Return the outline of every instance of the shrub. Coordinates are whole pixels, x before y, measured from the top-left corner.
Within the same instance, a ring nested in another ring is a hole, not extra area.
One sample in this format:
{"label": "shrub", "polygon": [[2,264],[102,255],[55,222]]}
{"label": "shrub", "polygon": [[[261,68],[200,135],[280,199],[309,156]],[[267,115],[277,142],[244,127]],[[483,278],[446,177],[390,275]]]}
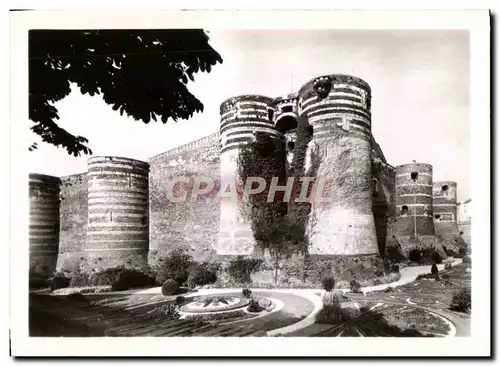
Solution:
{"label": "shrub", "polygon": [[61,274],[57,274],[52,278],[51,283],[51,291],[56,291],[54,290],[65,288],[69,286],[70,284],[71,279]]}
{"label": "shrub", "polygon": [[175,280],[171,279],[168,279],[163,283],[162,288],[162,293],[164,296],[168,296],[175,295],[179,290],[179,286],[177,282]]}
{"label": "shrub", "polygon": [[246,258],[239,256],[230,262],[227,270],[228,274],[234,282],[239,283],[251,283],[251,274],[259,269],[262,263],[262,260],[253,258]]}
{"label": "shrub", "polygon": [[90,281],[89,274],[80,271],[76,271],[72,274],[69,287],[85,287],[93,284]]}
{"label": "shrub", "polygon": [[434,264],[432,264],[431,269],[431,274],[436,275],[440,272],[439,271],[437,266],[434,262]]}
{"label": "shrub", "polygon": [[392,273],[399,273],[400,271],[399,265],[395,264],[393,264],[392,266],[391,264],[390,271]]}
{"label": "shrub", "polygon": [[463,263],[471,263],[471,257],[466,255],[462,258]]}
{"label": "shrub", "polygon": [[316,314],[315,319],[315,323],[326,324],[336,324],[343,321],[347,320],[348,315],[339,307],[334,305],[326,305]]}
{"label": "shrub", "polygon": [[175,250],[167,257],[162,259],[161,263],[158,267],[157,270],[156,284],[162,284],[168,279],[172,279],[176,281],[180,285],[184,284],[188,279],[189,274],[188,270],[191,266],[193,262],[192,257],[181,250]]}
{"label": "shrub", "polygon": [[250,312],[260,312],[263,310],[260,306],[258,301],[254,299],[251,299],[248,306],[247,310]]}
{"label": "shrub", "polygon": [[217,278],[216,271],[213,267],[212,269],[209,264],[203,263],[205,264],[198,264],[190,268],[188,279],[187,282],[189,287],[192,288],[197,286],[201,286],[209,284],[216,282]]}
{"label": "shrub", "polygon": [[361,291],[361,287],[360,283],[355,280],[351,280],[350,283],[350,288],[351,292],[356,293],[360,293]]}
{"label": "shrub", "polygon": [[458,292],[453,295],[451,303],[449,308],[454,311],[465,312],[469,312],[471,308],[471,294],[470,289],[468,289],[464,288]]}
{"label": "shrub", "polygon": [[384,292],[386,293],[393,292],[394,291],[392,287],[389,287],[385,289]]}
{"label": "shrub", "polygon": [[120,291],[129,289],[134,288],[139,288],[154,285],[155,279],[140,271],[133,269],[123,269],[117,273],[116,277],[113,281],[111,285],[113,291]]}
{"label": "shrub", "polygon": [[250,297],[252,293],[252,291],[246,288],[242,290],[242,295],[246,298],[250,298]]}
{"label": "shrub", "polygon": [[446,262],[448,263],[445,263],[444,269],[447,270],[452,268],[452,266],[450,262]]}
{"label": "shrub", "polygon": [[421,260],[421,252],[417,249],[412,249],[409,254],[409,259],[410,261],[419,263]]}
{"label": "shrub", "polygon": [[176,305],[179,306],[183,304],[186,300],[184,296],[177,296],[175,300]]}
{"label": "shrub", "polygon": [[324,290],[328,292],[330,292],[335,286],[335,280],[333,277],[329,276],[322,278],[322,285]]}
{"label": "shrub", "polygon": [[465,248],[460,248],[458,252],[461,256],[463,256],[467,255],[467,252]]}
{"label": "shrub", "polygon": [[180,315],[176,306],[170,304],[166,307],[165,311],[165,315],[170,319],[179,319],[180,317]]}

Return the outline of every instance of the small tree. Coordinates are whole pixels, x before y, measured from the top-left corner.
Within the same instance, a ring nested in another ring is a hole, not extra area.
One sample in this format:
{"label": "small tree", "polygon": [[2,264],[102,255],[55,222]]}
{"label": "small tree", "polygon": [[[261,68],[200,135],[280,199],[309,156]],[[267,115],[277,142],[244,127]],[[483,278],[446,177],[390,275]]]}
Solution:
{"label": "small tree", "polygon": [[433,275],[437,275],[439,272],[437,265],[435,264],[436,263],[432,264],[431,268],[431,272]]}

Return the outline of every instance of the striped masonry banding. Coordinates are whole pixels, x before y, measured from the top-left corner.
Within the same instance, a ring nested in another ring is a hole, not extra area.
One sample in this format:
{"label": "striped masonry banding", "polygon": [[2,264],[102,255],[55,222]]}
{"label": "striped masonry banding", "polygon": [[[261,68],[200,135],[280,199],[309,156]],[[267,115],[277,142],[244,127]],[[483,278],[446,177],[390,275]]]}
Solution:
{"label": "striped masonry banding", "polygon": [[435,235],[433,220],[433,169],[432,165],[423,163],[412,163],[396,166],[396,181],[395,185],[396,195],[396,212],[397,216],[396,231],[398,235],[405,236],[431,236]]}
{"label": "striped masonry banding", "polygon": [[[222,184],[230,183],[234,185],[229,189],[237,189],[236,185],[240,180],[239,174],[238,159],[241,147],[256,140],[256,134],[263,134],[276,138],[280,138],[281,134],[274,129],[272,99],[264,96],[252,95],[243,95],[228,99],[221,104],[220,110],[221,118],[220,133],[221,151],[220,155],[221,179]],[[218,238],[214,248],[219,255],[247,255],[253,252],[255,245],[251,222],[248,213],[248,203],[231,199],[221,199],[221,217]],[[225,190],[226,186],[220,189]]]}
{"label": "striped masonry banding", "polygon": [[361,79],[353,76],[336,74],[318,77],[305,84],[298,92],[297,109],[299,116],[306,115],[309,124],[314,130],[310,149],[318,165],[313,175],[326,179],[325,191],[330,192],[330,200],[326,203],[313,203],[307,226],[307,233],[310,246],[309,252],[313,254],[352,255],[378,255],[378,247],[372,208],[372,147],[371,124],[371,90],[368,84]]}
{"label": "striped masonry banding", "polygon": [[30,271],[46,277],[52,275],[56,268],[59,245],[60,221],[60,188],[61,182],[60,178],[46,175],[36,174],[29,174],[29,196],[30,200],[29,233]]}
{"label": "striped masonry banding", "polygon": [[149,163],[132,159],[117,157],[93,157],[88,160],[88,227],[86,245],[84,251],[89,258],[90,267],[108,267],[131,264],[141,267],[146,267],[149,242],[149,189],[148,185]]}

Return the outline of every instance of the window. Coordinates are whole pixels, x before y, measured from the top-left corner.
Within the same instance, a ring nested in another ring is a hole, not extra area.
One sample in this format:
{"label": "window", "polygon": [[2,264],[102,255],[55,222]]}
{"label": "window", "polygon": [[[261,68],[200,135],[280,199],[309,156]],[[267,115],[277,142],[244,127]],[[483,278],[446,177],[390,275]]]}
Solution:
{"label": "window", "polygon": [[375,178],[372,179],[373,187],[373,195],[374,197],[378,197],[379,195],[379,189],[378,180]]}
{"label": "window", "polygon": [[268,109],[268,119],[271,121],[273,121],[274,111],[273,109]]}
{"label": "window", "polygon": [[113,218],[112,211],[109,211],[108,214],[108,221],[111,222],[113,221]]}
{"label": "window", "polygon": [[460,231],[459,234],[462,235],[465,233],[462,231]]}
{"label": "window", "polygon": [[401,215],[405,215],[408,214],[408,206],[404,205],[401,208]]}
{"label": "window", "polygon": [[283,106],[281,109],[281,110],[283,113],[288,112],[293,112],[293,106]]}
{"label": "window", "polygon": [[414,182],[415,181],[418,179],[418,172],[411,172],[411,178]]}
{"label": "window", "polygon": [[441,188],[442,192],[444,193],[448,193],[449,188],[448,185],[443,185]]}
{"label": "window", "polygon": [[441,216],[440,214],[436,214],[435,216],[434,214],[434,218],[437,220],[438,220],[442,217]]}

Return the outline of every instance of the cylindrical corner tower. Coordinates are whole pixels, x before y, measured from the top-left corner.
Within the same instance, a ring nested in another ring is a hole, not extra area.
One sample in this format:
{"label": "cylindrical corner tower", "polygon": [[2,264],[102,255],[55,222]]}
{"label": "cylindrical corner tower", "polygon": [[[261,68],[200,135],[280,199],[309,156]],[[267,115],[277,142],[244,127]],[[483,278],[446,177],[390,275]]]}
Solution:
{"label": "cylindrical corner tower", "polygon": [[307,226],[310,254],[333,255],[370,255],[379,254],[372,207],[372,160],[371,115],[370,111],[371,91],[369,85],[364,81],[356,77],[345,75],[328,75],[313,79],[303,86],[298,93],[298,112],[300,116],[306,114],[309,125],[313,128],[311,141],[307,147],[305,173],[315,177],[314,197],[311,197],[311,209]]}
{"label": "cylindrical corner tower", "polygon": [[147,260],[149,237],[149,190],[148,183],[149,163],[121,157],[93,157],[88,160],[88,228],[85,252],[90,268],[108,268],[122,265],[137,268],[146,268]]}
{"label": "cylindrical corner tower", "polygon": [[[267,97],[254,95],[244,95],[231,98],[223,102],[220,107],[221,121],[220,129],[221,149],[220,157],[221,177],[221,190],[236,190],[241,191],[243,187],[239,173],[238,159],[241,147],[255,140],[257,134],[262,134],[274,136],[280,139],[280,134],[275,130],[273,120],[275,110],[272,105],[272,99]],[[221,212],[220,229],[215,249],[218,255],[247,255],[253,253],[255,244],[251,223],[250,206],[237,197],[221,197]]]}
{"label": "cylindrical corner tower", "polygon": [[453,181],[438,181],[433,183],[433,207],[434,223],[436,234],[441,235],[454,235],[458,234],[457,219],[457,183]]}
{"label": "cylindrical corner tower", "polygon": [[405,236],[431,236],[435,235],[433,220],[433,180],[432,176],[433,172],[433,167],[429,164],[419,163],[403,164],[396,167],[396,211],[397,221],[395,230],[398,235]]}
{"label": "cylindrical corner tower", "polygon": [[60,204],[60,196],[59,198],[61,180],[57,177],[38,174],[29,174],[29,193],[30,201],[29,232],[30,276],[35,275],[37,276],[48,277],[53,274],[56,268],[59,244]]}

